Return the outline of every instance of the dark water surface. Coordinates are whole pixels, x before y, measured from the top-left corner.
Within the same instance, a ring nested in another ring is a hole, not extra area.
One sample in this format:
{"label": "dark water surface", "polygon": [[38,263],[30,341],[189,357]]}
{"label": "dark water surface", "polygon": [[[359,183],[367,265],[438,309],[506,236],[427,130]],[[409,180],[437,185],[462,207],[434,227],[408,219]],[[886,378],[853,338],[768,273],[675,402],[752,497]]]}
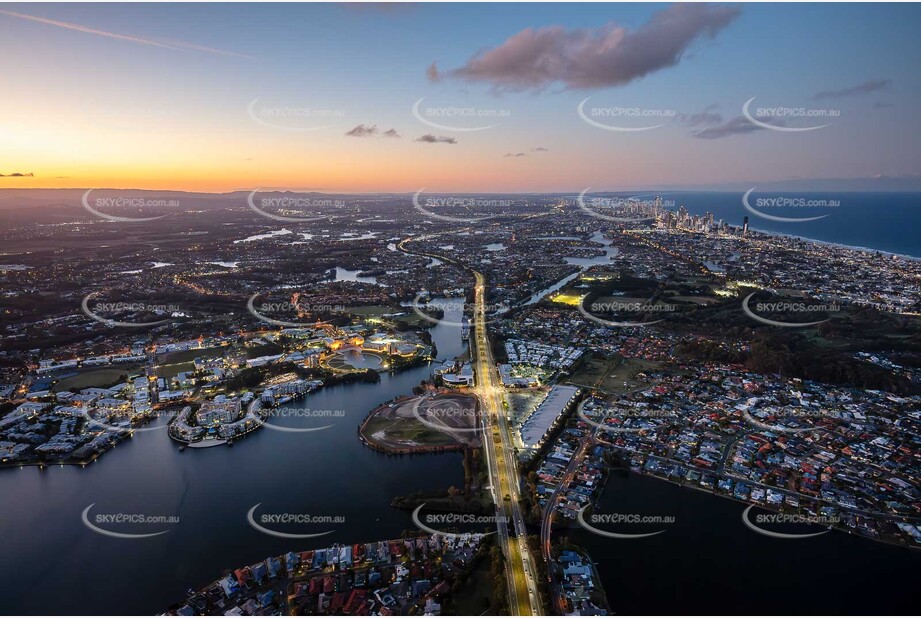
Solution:
{"label": "dark water surface", "polygon": [[[918,614],[917,580],[921,572],[921,551],[879,543],[835,531],[815,537],[799,539],[778,539],[758,534],[745,527],[741,519],[745,504],[639,474],[612,474],[610,479],[595,512],[675,517],[674,524],[599,524],[598,528],[625,533],[666,531],[653,537],[630,539],[603,538],[576,527],[568,533],[571,541],[588,549],[599,570],[613,612],[620,614],[709,614],[730,615],[797,614],[842,615]],[[823,528],[801,526],[797,532],[816,532]]]}
{"label": "dark water surface", "polygon": [[[233,445],[180,451],[164,430],[139,432],[85,468],[73,466],[0,470],[0,534],[4,554],[0,574],[3,614],[155,614],[184,599],[188,587],[199,588],[219,577],[224,569],[239,567],[286,551],[392,538],[413,527],[409,513],[389,507],[394,496],[464,484],[460,454],[390,457],[363,447],[357,436],[358,425],[373,407],[396,396],[407,394],[432,372],[426,365],[395,375],[382,374],[380,384],[350,384],[321,389],[295,404],[318,410],[346,411],[343,418],[285,418],[276,424],[308,427],[333,426],[318,432],[293,433],[262,428]],[[256,515],[288,513],[344,519],[344,523],[273,524],[266,527],[291,534],[332,532],[319,538],[279,539],[257,531],[246,520],[247,511],[259,503]],[[440,325],[431,330],[441,357],[449,358],[463,351],[459,327]],[[120,513],[179,517],[178,523],[96,523],[96,516]],[[80,517],[90,504],[89,520],[103,529],[120,532],[149,533],[167,530],[166,534],[142,539],[113,538],[90,531]],[[460,322],[459,312],[452,319],[450,306],[445,319]]]}

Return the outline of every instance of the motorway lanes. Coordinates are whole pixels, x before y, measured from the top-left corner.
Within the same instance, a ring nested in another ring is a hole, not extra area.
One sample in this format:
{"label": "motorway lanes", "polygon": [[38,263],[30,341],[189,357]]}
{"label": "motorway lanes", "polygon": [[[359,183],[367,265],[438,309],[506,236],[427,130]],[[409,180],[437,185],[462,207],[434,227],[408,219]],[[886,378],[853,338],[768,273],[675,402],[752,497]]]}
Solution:
{"label": "motorway lanes", "polygon": [[[476,392],[482,403],[484,434],[484,451],[495,504],[499,544],[506,559],[506,572],[510,611],[514,616],[541,615],[541,606],[537,591],[537,573],[534,560],[528,548],[525,523],[520,507],[517,462],[501,400],[502,390],[488,340],[485,315],[485,275],[474,270],[475,280],[475,305],[472,334],[471,355],[476,377]],[[399,242],[396,247],[403,252],[436,258],[468,269],[457,260],[444,256],[421,252],[411,252],[405,245],[414,238],[408,237]],[[508,522],[512,522],[512,533],[510,536]]]}
{"label": "motorway lanes", "polygon": [[[516,456],[513,448],[508,424],[501,401],[501,388],[487,336],[485,314],[485,278],[481,273],[475,272],[476,280],[474,318],[474,344],[471,350],[476,371],[477,393],[481,399],[484,416],[484,451],[487,457],[490,479],[497,508],[497,525],[500,543],[506,559],[510,610],[515,615],[541,615],[541,606],[537,593],[536,570],[533,558],[527,546],[526,528],[519,501],[519,486]],[[512,522],[512,530],[510,535],[508,522]]]}

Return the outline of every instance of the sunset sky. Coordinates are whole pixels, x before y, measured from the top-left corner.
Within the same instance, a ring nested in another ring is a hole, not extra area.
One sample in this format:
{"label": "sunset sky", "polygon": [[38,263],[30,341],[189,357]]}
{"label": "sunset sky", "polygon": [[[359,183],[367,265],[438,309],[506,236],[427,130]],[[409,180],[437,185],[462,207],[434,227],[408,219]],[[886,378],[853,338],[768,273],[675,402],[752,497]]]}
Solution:
{"label": "sunset sky", "polygon": [[[618,189],[655,185],[691,186],[798,178],[864,178],[921,174],[920,53],[921,7],[904,5],[576,5],[570,4],[434,5],[54,5],[1,4],[0,51],[5,61],[0,102],[0,187],[107,187],[225,191],[269,187],[339,191],[553,191]],[[824,128],[802,132],[761,129],[742,116],[742,105],[756,96],[756,106],[838,110],[837,118],[773,120],[779,126],[797,128],[826,123]],[[576,108],[588,96],[584,110],[616,107],[671,110],[673,117],[595,120],[634,128],[665,122],[663,127],[635,132],[602,130],[581,119]],[[413,104],[424,97],[420,109],[449,106],[502,113],[491,118],[426,117],[432,122],[460,129],[491,126],[475,132],[432,127],[413,116]],[[264,112],[287,107],[287,117]]]}

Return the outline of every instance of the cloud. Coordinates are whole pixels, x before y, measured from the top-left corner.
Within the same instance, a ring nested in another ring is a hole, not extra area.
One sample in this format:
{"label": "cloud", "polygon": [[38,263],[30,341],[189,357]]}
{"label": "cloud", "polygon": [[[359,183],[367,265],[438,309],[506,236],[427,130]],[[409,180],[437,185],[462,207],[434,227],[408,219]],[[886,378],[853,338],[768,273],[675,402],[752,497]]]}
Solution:
{"label": "cloud", "polygon": [[[695,137],[705,139],[718,139],[734,135],[751,133],[757,131],[764,130],[764,128],[754,124],[744,116],[738,116],[722,124],[697,131],[691,134]],[[780,126],[785,126],[782,119],[764,118],[763,122]]]}
{"label": "cloud", "polygon": [[678,114],[678,118],[687,125],[693,127],[703,125],[707,126],[722,123],[724,117],[716,111],[720,107],[716,104],[711,104],[705,108],[700,112],[693,114]]}
{"label": "cloud", "polygon": [[379,131],[376,125],[370,125],[360,124],[345,133],[346,136],[357,137],[368,137],[373,136],[379,133]]}
{"label": "cloud", "polygon": [[855,86],[838,90],[822,91],[814,95],[812,99],[817,100],[839,98],[860,95],[886,90],[891,86],[892,79],[880,79],[878,80],[872,80],[859,84]]}
{"label": "cloud", "polygon": [[430,134],[425,134],[415,140],[416,142],[429,143],[436,143],[457,144],[457,140],[452,137],[441,136],[437,136]]}
{"label": "cloud", "polygon": [[243,54],[199,45],[180,41],[173,41],[122,34],[93,28],[74,23],[61,21],[0,9],[0,14],[66,29],[118,40],[168,49],[179,51],[195,51],[244,58],[252,58]]}
{"label": "cloud", "polygon": [[505,153],[504,157],[511,157],[515,158],[519,157],[523,157],[527,156],[525,153],[521,152],[514,154],[510,152],[506,154]]}
{"label": "cloud", "polygon": [[442,77],[438,70],[436,62],[432,62],[426,69],[426,75],[429,80],[433,82],[438,82],[442,80]]}
{"label": "cloud", "polygon": [[550,150],[549,149],[543,146],[539,146],[531,150],[534,152],[547,152]]}
{"label": "cloud", "polygon": [[34,173],[31,172],[27,173],[16,172],[9,174],[4,174],[0,173],[0,178],[13,178],[30,177],[34,177]]}
{"label": "cloud", "polygon": [[[443,74],[468,81],[490,82],[496,89],[523,90],[539,90],[558,82],[570,89],[601,88],[624,85],[661,69],[677,65],[693,42],[701,38],[713,38],[741,13],[736,7],[683,3],[673,5],[654,14],[647,23],[632,31],[613,22],[595,29],[568,29],[558,25],[535,29],[527,28],[512,36],[499,46],[475,54],[463,66]],[[441,75],[434,65],[429,67],[429,77]]]}
{"label": "cloud", "polygon": [[396,129],[392,128],[382,132],[376,125],[359,124],[344,134],[347,136],[356,137],[360,138],[378,136],[388,138],[399,138],[400,136]]}

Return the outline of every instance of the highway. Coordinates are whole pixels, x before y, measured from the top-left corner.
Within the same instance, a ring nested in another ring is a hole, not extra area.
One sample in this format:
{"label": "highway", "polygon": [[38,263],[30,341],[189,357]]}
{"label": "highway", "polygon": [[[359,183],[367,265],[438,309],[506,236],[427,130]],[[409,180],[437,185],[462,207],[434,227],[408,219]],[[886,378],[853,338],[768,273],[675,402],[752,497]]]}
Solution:
{"label": "highway", "polygon": [[541,614],[541,606],[538,594],[535,563],[527,545],[527,532],[520,506],[518,469],[509,428],[501,397],[502,390],[487,334],[485,308],[485,278],[481,272],[474,271],[476,279],[475,286],[473,332],[471,355],[474,363],[477,393],[481,400],[484,418],[484,447],[496,510],[498,536],[506,560],[510,613],[521,616]]}
{"label": "highway", "polygon": [[519,483],[517,461],[501,396],[503,392],[488,340],[485,305],[486,289],[485,275],[451,258],[426,252],[411,251],[406,247],[406,243],[426,237],[408,237],[398,243],[397,248],[406,253],[436,258],[472,271],[475,277],[474,318],[471,326],[470,351],[476,379],[476,392],[481,401],[484,428],[483,439],[491,488],[496,508],[497,535],[506,563],[506,574],[510,614],[519,616],[542,615],[542,609],[537,588],[537,572],[534,559],[527,545],[527,530],[520,506]]}

